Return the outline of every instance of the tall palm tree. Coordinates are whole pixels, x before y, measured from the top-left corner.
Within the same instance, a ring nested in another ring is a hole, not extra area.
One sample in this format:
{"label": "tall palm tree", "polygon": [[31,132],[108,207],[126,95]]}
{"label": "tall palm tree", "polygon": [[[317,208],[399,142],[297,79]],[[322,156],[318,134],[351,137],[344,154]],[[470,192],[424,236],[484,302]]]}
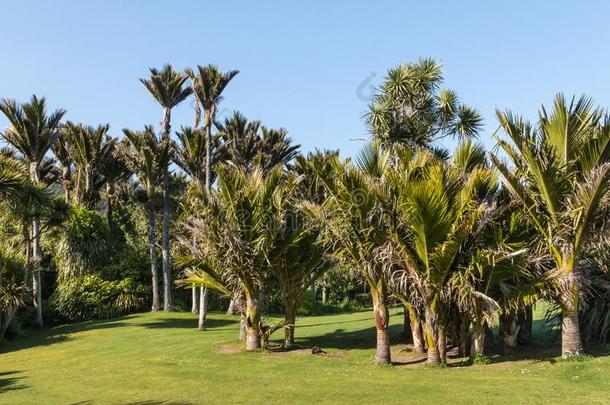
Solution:
{"label": "tall palm tree", "polygon": [[124,159],[122,159],[118,150],[117,142],[113,142],[111,148],[109,148],[105,154],[101,156],[97,166],[98,175],[96,181],[96,186],[100,183],[105,188],[106,208],[106,215],[108,224],[111,230],[115,230],[115,223],[113,217],[113,205],[116,198],[116,185],[128,179],[133,174]]}
{"label": "tall palm tree", "polygon": [[77,202],[92,206],[99,198],[99,191],[96,187],[95,180],[96,176],[99,176],[99,169],[103,161],[113,154],[115,147],[116,139],[112,139],[108,134],[110,128],[109,124],[100,125],[96,127],[88,126],[81,124],[76,124],[69,121],[65,124],[65,129],[68,139],[68,150],[71,157],[76,166],[77,172],[76,188],[75,197]]}
{"label": "tall palm tree", "polygon": [[296,177],[284,174],[279,167],[265,176],[259,169],[249,173],[237,168],[220,169],[218,174],[219,190],[209,194],[205,192],[200,193],[198,207],[187,220],[189,230],[192,234],[184,244],[193,258],[197,261],[206,263],[206,267],[219,274],[227,291],[241,290],[245,300],[245,321],[247,325],[247,333],[246,346],[248,350],[258,350],[261,346],[261,310],[259,296],[264,275],[270,273],[270,265],[272,252],[285,223],[285,213],[290,203],[289,195],[295,184]]}
{"label": "tall palm tree", "polygon": [[[493,174],[489,170],[474,163],[478,159],[466,159],[464,150],[472,149],[468,142],[458,147],[453,166],[439,161],[434,161],[416,170],[400,170],[392,177],[397,195],[395,224],[392,228],[392,244],[395,257],[392,261],[397,266],[397,270],[408,282],[409,287],[414,290],[422,304],[425,319],[424,334],[428,350],[428,362],[434,364],[445,362],[446,333],[449,309],[454,298],[458,296],[452,289],[452,280],[468,264],[463,261],[465,256],[470,257],[469,247],[477,248],[476,237],[484,231],[494,209],[493,198],[496,187]],[[479,293],[478,298],[486,302],[487,297]],[[484,315],[491,318],[489,309]],[[459,294],[469,291],[464,287]],[[403,168],[409,166],[401,162]]]}
{"label": "tall palm tree", "polygon": [[204,66],[198,65],[196,71],[187,71],[192,80],[192,90],[204,111],[204,127],[206,135],[206,162],[205,166],[206,180],[206,190],[210,191],[212,182],[212,149],[212,126],[215,121],[219,103],[222,99],[222,94],[224,90],[229,83],[239,72],[238,70],[233,70],[223,73],[214,65],[210,65]]}
{"label": "tall palm tree", "polygon": [[[163,109],[163,117],[161,123],[161,128],[162,140],[169,142],[170,138],[171,124],[171,110],[177,105],[186,99],[192,92],[191,87],[185,84],[188,79],[187,75],[175,71],[171,65],[167,64],[160,70],[153,68],[150,69],[150,77],[147,79],[140,79],[146,88]],[[172,309],[171,296],[171,282],[170,234],[170,217],[169,172],[169,161],[168,166],[164,168],[163,177],[163,215],[162,246],[163,282],[164,302],[163,306],[165,312]]]}
{"label": "tall palm tree", "polygon": [[[5,140],[21,153],[29,166],[29,173],[31,181],[36,185],[40,182],[40,165],[52,145],[56,142],[60,135],[60,123],[66,111],[59,109],[47,115],[46,99],[33,95],[28,103],[18,104],[15,100],[0,99],[0,110],[8,119],[11,126],[0,134]],[[42,295],[40,271],[34,271],[32,289],[34,297],[34,306],[36,310],[36,324],[43,326],[42,306]],[[39,222],[36,217],[32,222],[33,244],[33,259],[37,264],[41,259],[40,236],[40,229]]]}
{"label": "tall palm tree", "polygon": [[70,152],[69,136],[68,131],[64,126],[61,135],[55,143],[51,147],[53,153],[61,165],[62,169],[62,173],[61,184],[64,190],[64,199],[67,204],[70,200],[70,191],[73,185],[72,178],[72,171],[73,161]]}
{"label": "tall palm tree", "polygon": [[148,217],[149,251],[151,263],[152,289],[153,298],[152,311],[159,311],[159,296],[156,247],[157,243],[156,232],[156,216],[157,202],[156,189],[163,175],[164,170],[171,159],[169,140],[165,139],[159,142],[151,125],[146,127],[143,131],[132,131],[127,129],[123,130],[127,141],[121,144],[117,154],[122,157],[129,167],[138,177],[142,186],[146,192],[147,200],[145,207]]}
{"label": "tall palm tree", "polygon": [[385,213],[384,209],[385,191],[384,183],[379,175],[389,163],[389,156],[385,154],[381,155],[379,149],[365,149],[357,161],[357,167],[350,163],[342,164],[337,157],[332,160],[332,170],[322,171],[320,167],[312,167],[327,188],[328,198],[320,205],[307,205],[307,211],[322,226],[325,242],[334,247],[334,254],[362,277],[370,289],[372,300],[377,337],[375,358],[378,363],[387,364],[391,362],[390,341],[388,332],[389,318],[388,302],[389,296],[388,285],[381,254],[388,242],[388,231],[385,225]]}
{"label": "tall palm tree", "polygon": [[294,345],[294,337],[297,309],[307,289],[328,270],[332,262],[326,257],[324,246],[318,242],[319,230],[300,208],[293,206],[285,210],[285,224],[274,244],[274,249],[270,255],[272,266],[271,273],[279,288],[284,308],[285,333],[284,346],[289,347]]}
{"label": "tall palm tree", "polygon": [[[206,153],[205,144],[205,135],[204,131],[198,128],[184,127],[176,133],[179,142],[172,141],[174,152],[174,162],[185,172],[190,176],[192,185],[198,188],[202,191],[205,189],[205,178],[206,174],[205,167]],[[196,285],[191,285],[192,302],[191,313],[198,314],[197,293],[197,287],[201,287],[203,292],[206,286]],[[200,320],[200,329],[204,329],[205,319],[205,313]]]}
{"label": "tall palm tree", "polygon": [[[200,109],[203,108],[204,112],[205,148],[206,152],[205,167],[205,188],[208,194],[211,190],[213,176],[212,171],[213,158],[212,155],[212,126],[215,121],[219,103],[222,99],[222,94],[224,90],[229,83],[239,72],[238,70],[231,70],[223,74],[216,66],[211,64],[206,66],[198,65],[195,72],[189,69],[186,71],[192,81],[191,86],[197,101],[195,123],[199,124]],[[208,293],[206,287],[201,290],[200,300],[199,319],[200,329],[204,329],[205,320],[207,308]]]}
{"label": "tall palm tree", "polygon": [[538,251],[552,263],[547,276],[555,289],[555,297],[562,310],[562,355],[566,357],[582,354],[579,317],[583,296],[583,273],[581,269],[582,254],[591,242],[603,232],[599,224],[607,213],[610,188],[610,124],[600,108],[595,108],[591,99],[584,96],[569,102],[560,94],[555,97],[553,109],[550,113],[543,107],[540,112],[537,126],[533,126],[510,112],[496,112],[502,129],[506,134],[509,140],[498,138],[498,143],[516,169],[512,172],[505,163],[494,157],[494,163],[501,173],[506,186],[523,209],[532,228],[538,236]]}

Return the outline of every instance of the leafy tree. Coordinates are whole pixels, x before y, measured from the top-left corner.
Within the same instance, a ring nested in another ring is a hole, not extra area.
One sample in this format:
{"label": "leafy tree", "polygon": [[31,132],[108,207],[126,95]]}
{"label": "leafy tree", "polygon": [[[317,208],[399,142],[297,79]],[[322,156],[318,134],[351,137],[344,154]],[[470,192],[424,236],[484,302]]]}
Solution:
{"label": "leafy tree", "polygon": [[[171,65],[167,64],[160,71],[154,68],[150,68],[150,79],[139,79],[156,101],[160,104],[163,109],[163,118],[161,124],[162,141],[170,144],[171,118],[171,110],[190,95],[192,94],[191,86],[185,85],[188,79],[187,75],[175,71]],[[170,218],[171,214],[170,210],[169,167],[170,161],[167,161],[166,167],[163,168],[163,217],[162,240],[163,289],[164,293],[164,311],[168,311],[172,308],[171,295],[171,288],[172,284],[171,277],[170,236]]]}
{"label": "leafy tree", "polygon": [[118,153],[137,176],[146,194],[147,200],[145,207],[148,217],[149,250],[151,263],[152,287],[152,311],[158,311],[159,307],[156,244],[157,246],[156,227],[156,210],[158,205],[156,189],[171,158],[169,141],[165,139],[159,142],[152,127],[148,126],[142,131],[132,131],[124,128],[126,140],[121,146]]}
{"label": "leafy tree", "polygon": [[[33,96],[28,103],[18,104],[15,100],[0,99],[0,110],[8,119],[11,126],[0,134],[2,138],[14,147],[23,156],[29,167],[30,180],[36,185],[41,181],[40,174],[40,166],[51,146],[56,142],[60,135],[60,122],[66,111],[59,109],[47,115],[46,99]],[[34,297],[34,304],[36,311],[36,323],[43,326],[42,307],[42,296],[40,270],[36,270],[33,275],[32,289]],[[41,259],[40,238],[40,226],[38,218],[34,218],[32,222],[33,250],[33,260],[38,263]]]}
{"label": "leafy tree", "polygon": [[[294,186],[295,178],[285,175],[279,167],[265,175],[259,170],[249,173],[234,168],[220,170],[218,175],[219,191],[209,194],[203,193],[199,196],[200,204],[192,216],[186,222],[191,234],[181,242],[196,261],[205,263],[196,267],[210,274],[218,274],[227,290],[241,289],[245,298],[245,320],[247,327],[247,350],[258,350],[261,346],[261,310],[259,297],[263,276],[270,273],[270,261],[275,242],[284,225],[285,213],[289,205],[289,195]],[[195,281],[187,277],[188,282]],[[211,277],[212,281],[218,277]]]}
{"label": "leafy tree", "polygon": [[547,258],[551,264],[547,276],[555,291],[555,296],[562,310],[562,355],[567,357],[582,354],[582,344],[580,330],[579,313],[584,295],[582,270],[580,266],[582,255],[591,240],[602,232],[601,222],[607,213],[607,197],[610,190],[610,126],[601,109],[594,107],[592,100],[584,96],[568,102],[562,94],[555,97],[553,110],[549,113],[543,106],[539,114],[538,125],[534,126],[510,112],[497,112],[499,123],[509,140],[498,138],[498,143],[516,169],[512,172],[505,163],[493,156],[494,163],[502,175],[504,183],[523,210],[538,238],[538,253]]}
{"label": "leafy tree", "polygon": [[369,111],[366,115],[366,120],[374,140],[379,141],[386,148],[391,148],[395,145],[405,145],[410,148],[424,147],[429,148],[434,141],[449,136],[468,137],[475,136],[481,128],[481,115],[474,109],[462,103],[455,91],[441,88],[443,83],[442,66],[435,60],[426,58],[390,69],[387,74],[379,92],[369,106]]}
{"label": "leafy tree", "polygon": [[308,205],[308,212],[324,229],[324,241],[333,247],[334,255],[356,272],[365,280],[371,292],[377,337],[377,343],[375,359],[379,363],[391,363],[390,343],[388,331],[389,317],[388,303],[389,295],[387,280],[381,255],[388,242],[388,231],[384,224],[384,203],[386,190],[383,182],[379,175],[383,171],[383,167],[390,164],[388,154],[380,156],[379,149],[365,149],[358,160],[358,167],[350,163],[342,164],[337,158],[332,159],[332,171],[320,171],[321,167],[314,167],[319,178],[323,181],[328,193],[328,198],[320,205]]}

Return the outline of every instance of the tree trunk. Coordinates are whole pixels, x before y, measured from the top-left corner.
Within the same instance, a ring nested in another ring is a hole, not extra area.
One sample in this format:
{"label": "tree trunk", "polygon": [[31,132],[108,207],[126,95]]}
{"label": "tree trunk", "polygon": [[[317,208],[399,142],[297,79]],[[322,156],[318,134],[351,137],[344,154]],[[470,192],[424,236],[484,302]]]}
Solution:
{"label": "tree trunk", "polygon": [[579,324],[580,296],[581,281],[579,268],[575,268],[567,272],[569,290],[561,297],[562,315],[562,357],[568,357],[583,355],[583,349]]}
{"label": "tree trunk", "polygon": [[417,353],[425,353],[424,342],[422,332],[421,321],[416,309],[412,305],[408,304],[404,307],[408,313],[409,320],[413,346],[414,351]]}
{"label": "tree trunk", "polygon": [[16,309],[12,308],[8,308],[6,314],[3,321],[2,318],[2,311],[0,311],[0,343],[2,343],[4,339],[7,330],[16,312]]}
{"label": "tree trunk", "polygon": [[106,186],[106,201],[107,205],[106,210],[107,222],[109,227],[113,232],[114,228],[113,213],[112,199],[113,191],[114,187],[109,183],[107,183]]}
{"label": "tree trunk", "polygon": [[[32,235],[33,239],[32,248],[32,254],[34,263],[32,285],[32,290],[34,299],[33,303],[36,313],[35,318],[35,322],[38,326],[42,327],[44,323],[43,321],[42,308],[42,292],[40,268],[41,260],[40,237],[40,226],[38,218],[34,218],[32,222]],[[33,184],[38,185],[39,181],[38,162],[32,162],[30,165],[30,177]]]}
{"label": "tree trunk", "polygon": [[150,205],[148,208],[148,218],[149,222],[148,226],[149,240],[149,250],[151,265],[152,291],[152,306],[151,311],[155,312],[159,310],[159,294],[158,281],[157,268],[156,245],[156,225],[154,208]]}
{"label": "tree trunk", "polygon": [[447,365],[447,352],[446,350],[447,346],[447,342],[446,329],[443,321],[440,321],[438,325],[437,340],[437,346],[440,360],[443,365]]}
{"label": "tree trunk", "polygon": [[484,324],[482,320],[476,319],[473,322],[473,333],[471,339],[470,357],[472,361],[477,354],[487,356],[491,354],[493,350],[493,333],[492,328]]}
{"label": "tree trunk", "polygon": [[327,298],[327,287],[325,282],[323,282],[322,285],[322,291],[321,300],[323,304],[326,304]]}
{"label": "tree trunk", "polygon": [[211,168],[212,158],[211,154],[212,152],[211,148],[212,126],[214,118],[214,111],[205,111],[205,132],[206,136],[205,143],[206,150],[205,169],[206,192],[209,194],[211,190],[212,181],[211,172]]}
{"label": "tree trunk", "polygon": [[64,198],[66,203],[70,203],[70,189],[71,171],[69,166],[64,166],[62,170],[62,183],[64,190]]}
{"label": "tree trunk", "polygon": [[429,304],[425,304],[425,329],[426,343],[428,348],[427,357],[427,364],[440,364],[441,360],[438,350],[437,325],[437,316],[435,312]]}
{"label": "tree trunk", "polygon": [[163,309],[167,312],[173,309],[172,306],[172,294],[171,268],[170,245],[170,214],[169,181],[169,168],[165,166],[163,177],[163,217],[162,240],[163,278],[164,304]]}
{"label": "tree trunk", "polygon": [[261,347],[260,324],[260,317],[261,319],[260,309],[258,301],[258,296],[257,292],[250,293],[246,291],[246,315],[247,333],[246,348],[248,351],[259,350]]}
{"label": "tree trunk", "polygon": [[296,317],[297,307],[296,302],[289,302],[284,304],[285,318],[286,324],[284,328],[285,337],[284,346],[286,347],[290,347],[294,345],[294,334],[296,321]]}
{"label": "tree trunk", "polygon": [[499,319],[500,323],[500,327],[499,330],[501,338],[502,348],[502,353],[511,353],[515,352],[517,348],[518,336],[520,328],[517,322],[515,313],[505,313],[501,314]]}
{"label": "tree trunk", "polygon": [[470,357],[470,349],[471,341],[469,329],[470,329],[470,320],[465,317],[462,321],[460,326],[459,347],[458,346],[459,357]]}
{"label": "tree trunk", "polygon": [[208,289],[204,287],[201,287],[200,291],[199,310],[198,329],[204,331],[207,317],[207,309],[208,293]]}
{"label": "tree trunk", "polygon": [[246,316],[243,310],[240,314],[240,331],[239,340],[243,342],[247,341],[246,340],[247,332],[247,327]]}
{"label": "tree trunk", "polygon": [[192,290],[191,288],[192,294],[192,305],[191,310],[192,314],[197,314],[198,312],[197,292],[197,288],[194,283],[193,285],[192,283]]}
{"label": "tree trunk", "polygon": [[390,340],[387,328],[389,321],[389,313],[387,305],[387,299],[383,282],[380,280],[377,285],[371,285],[371,292],[373,300],[373,306],[377,338],[376,339],[376,350],[375,359],[378,364],[391,364]]}
{"label": "tree trunk", "polygon": [[532,337],[533,315],[533,305],[528,305],[524,310],[519,312],[518,319],[518,323],[520,327],[518,335],[518,343],[522,345],[528,345],[531,341]]}
{"label": "tree trunk", "polygon": [[226,312],[226,315],[235,315],[235,298],[231,298],[229,305]]}

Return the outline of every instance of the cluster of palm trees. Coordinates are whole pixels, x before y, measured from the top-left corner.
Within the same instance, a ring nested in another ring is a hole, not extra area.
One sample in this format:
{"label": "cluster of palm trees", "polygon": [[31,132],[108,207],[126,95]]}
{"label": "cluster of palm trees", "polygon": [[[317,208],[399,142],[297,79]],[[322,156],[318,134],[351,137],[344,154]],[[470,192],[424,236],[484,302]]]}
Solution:
{"label": "cluster of palm trees", "polygon": [[[550,112],[543,107],[535,125],[510,112],[497,111],[499,153],[488,153],[473,140],[482,128],[479,112],[460,101],[456,92],[442,88],[442,68],[435,60],[424,59],[390,69],[365,117],[372,139],[357,158],[342,160],[337,151],[317,151],[304,156],[283,129],[271,129],[236,112],[220,121],[217,116],[223,91],[239,72],[222,72],[212,64],[179,72],[168,64],[140,81],[163,110],[159,129],[123,130],[123,140],[109,136],[110,125],[91,126],[62,121],[65,111],[46,112],[46,100],[35,97],[23,104],[3,99],[0,108],[11,124],[1,135],[12,148],[0,154],[0,196],[21,209],[19,219],[23,232],[23,262],[0,249],[0,332],[4,330],[31,293],[38,323],[42,325],[40,235],[56,221],[61,207],[53,197],[52,183],[63,186],[63,203],[106,209],[109,227],[113,227],[113,205],[118,187],[140,188],[145,196],[153,310],[173,310],[173,285],[192,288],[192,311],[199,314],[198,327],[204,331],[210,290],[225,296],[241,314],[241,335],[249,351],[265,347],[272,332],[284,329],[284,346],[294,345],[297,310],[309,288],[331,268],[346,269],[366,286],[371,298],[377,335],[376,362],[390,363],[389,307],[398,303],[404,308],[415,351],[426,353],[429,364],[447,363],[447,351],[454,348],[463,356],[485,356],[493,323],[498,319],[503,349],[510,350],[531,338],[532,305],[541,298],[555,303],[561,312],[562,355],[571,356],[582,354],[582,331],[602,330],[603,315],[579,322],[586,305],[603,308],[604,285],[597,270],[602,266],[590,257],[606,247],[605,228],[610,198],[610,122],[604,112],[585,97],[569,101],[559,94]],[[181,127],[172,137],[172,109],[193,95],[196,103],[194,126]],[[285,319],[275,324],[263,316],[267,294],[279,295]],[[171,193],[173,163],[189,178],[187,192],[177,197]],[[438,140],[448,136],[460,141],[452,153],[438,146]],[[161,284],[159,280],[157,213],[161,213]]]}

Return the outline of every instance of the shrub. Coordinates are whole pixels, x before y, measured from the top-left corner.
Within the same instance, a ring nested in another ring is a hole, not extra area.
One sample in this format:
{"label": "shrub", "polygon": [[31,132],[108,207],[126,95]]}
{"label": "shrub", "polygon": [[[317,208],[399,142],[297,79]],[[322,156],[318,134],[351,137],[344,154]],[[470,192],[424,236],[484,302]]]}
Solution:
{"label": "shrub", "polygon": [[104,218],[98,212],[77,206],[70,208],[68,219],[64,224],[58,245],[55,258],[59,272],[59,280],[88,273],[101,266],[105,263],[108,256],[108,240],[109,228]]}
{"label": "shrub", "polygon": [[148,294],[148,289],[129,278],[118,281],[107,281],[96,275],[86,275],[74,277],[60,284],[51,298],[51,302],[58,314],[67,320],[76,321],[113,318],[127,313],[142,310]]}

